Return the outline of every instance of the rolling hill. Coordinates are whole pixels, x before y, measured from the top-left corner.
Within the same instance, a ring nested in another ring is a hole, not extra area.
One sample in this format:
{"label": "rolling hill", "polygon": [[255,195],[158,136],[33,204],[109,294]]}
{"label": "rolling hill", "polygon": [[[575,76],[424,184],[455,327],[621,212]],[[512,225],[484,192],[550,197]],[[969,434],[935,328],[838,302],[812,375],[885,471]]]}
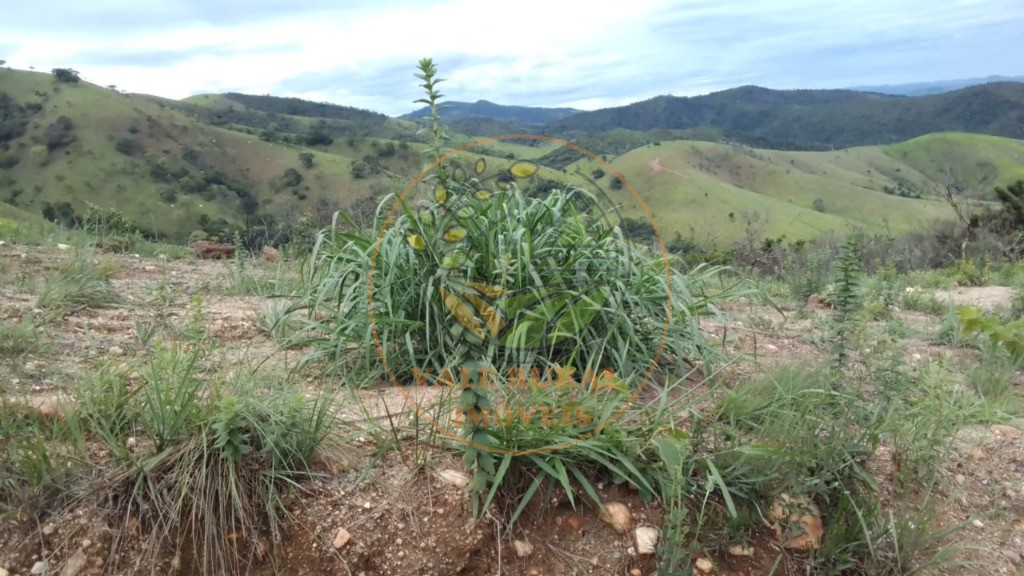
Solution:
{"label": "rolling hill", "polygon": [[847,90],[794,90],[782,91],[748,86],[691,98],[663,96],[625,106],[577,114],[546,126],[546,133],[553,134],[575,131],[597,134],[618,128],[640,131],[659,129],[687,129],[709,127],[720,129],[728,140],[766,148],[798,150],[823,150],[865,145],[892,144],[934,132],[953,131],[978,133],[1013,138],[1024,138],[1024,83],[1009,82],[982,85],[931,96],[905,97]]}
{"label": "rolling hill", "polygon": [[945,80],[897,84],[849,87],[848,90],[853,90],[905,96],[918,96],[942,93],[977,85],[998,82],[1024,82],[1024,76],[1007,76],[993,75],[982,78],[976,78]]}
{"label": "rolling hill", "polygon": [[[152,237],[182,243],[196,229],[223,236],[238,228],[297,221],[304,213],[326,220],[335,209],[365,208],[367,199],[403,189],[424,167],[423,142],[416,123],[351,108],[284,98],[230,94],[196,96],[180,101],[119,92],[85,83],[61,83],[49,74],[0,69],[0,220],[49,218],[71,226],[89,203],[120,209]],[[698,126],[684,129],[614,130],[598,134],[580,131],[559,133],[567,140],[611,162],[647,204],[666,239],[682,234],[703,242],[730,243],[751,230],[770,237],[806,238],[851,227],[894,231],[910,230],[953,215],[936,194],[951,175],[960,187],[979,197],[1024,175],[1024,141],[960,132],[942,132],[884,146],[861,146],[829,151],[783,151],[720,142],[727,129]],[[552,141],[481,140],[480,134],[452,134],[451,147],[478,144],[456,160],[466,166],[482,155],[491,175],[503,173],[516,159],[540,162],[539,184],[555,181],[602,190],[624,216],[643,217],[645,212],[626,187],[617,187],[608,168]],[[786,94],[752,87],[744,91],[749,111],[720,95],[719,117],[740,118],[758,107],[766,111],[764,139],[787,138],[786,121],[802,127],[800,134],[827,133],[839,124],[827,124],[836,107],[921,100],[846,92],[822,94],[812,90]],[[970,110],[975,123],[992,127],[1011,113],[985,107],[1017,98],[1013,87],[993,84],[980,91],[966,90],[943,95],[947,116]],[[638,116],[639,128],[653,126],[680,103],[656,98],[662,109],[649,120]],[[644,107],[626,108],[627,116],[643,113]],[[567,122],[592,113],[581,113],[554,123]]]}
{"label": "rolling hill", "polygon": [[[550,108],[515,106],[497,104],[486,100],[479,100],[472,103],[455,101],[445,102],[441,107],[440,113],[445,118],[449,120],[472,118],[483,118],[507,122],[520,125],[542,125],[566,118],[581,111],[571,108]],[[429,117],[429,108],[425,107],[399,117],[403,119],[417,120]]]}

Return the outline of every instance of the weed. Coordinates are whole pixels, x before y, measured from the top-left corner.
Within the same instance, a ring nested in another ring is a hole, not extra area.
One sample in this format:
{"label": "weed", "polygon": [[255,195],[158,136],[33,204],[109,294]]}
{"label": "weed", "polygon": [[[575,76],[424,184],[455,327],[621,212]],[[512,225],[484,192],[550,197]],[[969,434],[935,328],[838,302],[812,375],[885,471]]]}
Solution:
{"label": "weed", "polygon": [[120,305],[121,300],[109,279],[116,269],[94,262],[90,251],[82,251],[59,268],[56,273],[46,278],[36,304],[41,308],[53,310],[62,315],[78,309],[91,307],[98,308]]}
{"label": "weed", "polygon": [[862,306],[860,290],[863,279],[863,272],[860,264],[861,256],[858,235],[851,235],[838,262],[834,307],[836,311],[833,318],[832,347],[833,366],[839,370],[847,363],[849,350],[853,347],[852,339],[858,314]]}
{"label": "weed", "polygon": [[16,323],[0,318],[0,358],[13,359],[24,355],[38,352],[43,346],[42,335],[30,318],[26,316]]}

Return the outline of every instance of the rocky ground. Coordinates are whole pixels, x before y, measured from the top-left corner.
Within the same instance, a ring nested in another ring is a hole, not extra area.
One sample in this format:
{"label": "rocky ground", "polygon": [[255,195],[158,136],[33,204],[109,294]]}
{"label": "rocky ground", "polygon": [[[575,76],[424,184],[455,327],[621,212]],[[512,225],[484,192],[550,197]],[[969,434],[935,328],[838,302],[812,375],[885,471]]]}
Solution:
{"label": "rocky ground", "polygon": [[[495,521],[475,521],[456,457],[422,444],[403,430],[404,448],[375,460],[377,435],[360,432],[366,426],[412,413],[407,393],[385,386],[354,392],[358,407],[346,412],[344,455],[320,461],[325,477],[292,494],[287,504],[291,517],[274,562],[269,561],[269,541],[254,544],[251,573],[386,575],[654,575],[654,556],[639,553],[635,527],[661,525],[661,511],[655,503],[643,503],[636,493],[611,484],[598,486],[602,500],[624,504],[632,525],[622,532],[590,506],[535,500],[511,533],[501,533]],[[0,378],[7,396],[43,411],[61,411],[63,392],[100,361],[111,359],[133,367],[145,364],[146,330],[160,322],[187,324],[200,298],[203,321],[224,363],[242,366],[267,358],[268,370],[293,368],[301,351],[281,351],[261,324],[268,302],[262,297],[236,295],[229,275],[231,263],[215,261],[170,261],[104,254],[99,257],[115,270],[113,283],[124,304],[113,308],[76,310],[41,324],[46,351],[0,364]],[[944,465],[946,480],[935,493],[941,526],[963,526],[946,540],[965,545],[958,555],[986,569],[955,574],[1024,574],[1024,421],[972,428],[960,432],[954,457]],[[139,567],[129,544],[112,556],[112,523],[88,496],[39,520],[13,514],[0,522],[0,576],[39,574],[85,575],[126,574]],[[709,332],[723,336],[729,351],[743,354],[727,378],[741,379],[764,371],[769,365],[813,359],[823,354],[809,336],[816,318],[829,312],[812,308],[783,316],[771,308],[738,303],[729,310],[731,321],[706,324]],[[44,318],[35,304],[39,283],[75,250],[0,245],[0,319]],[[710,549],[694,563],[695,572],[734,575],[803,574],[806,553],[784,549],[773,531],[766,526],[743,548]],[[958,301],[994,307],[1009,300],[1007,288],[990,287],[945,294]],[[905,348],[909,364],[962,352],[910,337]],[[871,469],[882,481],[879,498],[893,497],[885,490],[892,458],[883,446],[871,461]],[[148,572],[181,573],[184,551],[166,550]],[[922,330],[937,329],[939,318],[916,312],[903,312],[903,321]],[[279,264],[254,262],[249,265],[268,277],[279,273]],[[309,373],[309,386],[330,385]]]}

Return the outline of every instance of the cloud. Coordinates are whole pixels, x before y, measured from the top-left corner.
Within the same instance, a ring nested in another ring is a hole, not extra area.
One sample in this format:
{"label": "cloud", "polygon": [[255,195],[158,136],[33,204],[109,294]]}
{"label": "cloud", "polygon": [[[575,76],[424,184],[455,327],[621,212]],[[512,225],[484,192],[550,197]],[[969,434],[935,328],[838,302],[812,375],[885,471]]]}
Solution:
{"label": "cloud", "polygon": [[747,83],[783,88],[828,87],[880,82],[904,82],[992,74],[1021,74],[1024,69],[1016,54],[1024,52],[1024,5],[1017,0],[955,0],[951,2],[860,0],[830,4],[812,0],[753,0],[748,2],[639,0],[609,7],[581,0],[497,2],[485,6],[466,0],[425,3],[402,0],[339,3],[333,0],[310,0],[301,4],[276,0],[175,0],[143,4],[132,0],[55,1],[23,4],[0,20],[1,57],[19,68],[73,66],[92,82],[175,98],[203,92],[231,91],[313,98],[398,114],[414,109],[420,93],[413,75],[418,59],[433,56],[447,81],[441,86],[448,99],[588,108],[643,99],[662,94],[691,95]]}

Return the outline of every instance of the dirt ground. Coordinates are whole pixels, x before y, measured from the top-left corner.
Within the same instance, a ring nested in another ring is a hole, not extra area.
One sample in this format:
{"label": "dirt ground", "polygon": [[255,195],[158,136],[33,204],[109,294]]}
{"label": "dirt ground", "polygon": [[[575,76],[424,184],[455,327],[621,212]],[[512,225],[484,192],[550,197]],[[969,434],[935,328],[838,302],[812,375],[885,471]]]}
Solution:
{"label": "dirt ground", "polygon": [[[385,386],[356,392],[364,409],[347,413],[350,450],[344,459],[321,462],[325,477],[294,493],[286,504],[292,515],[274,562],[254,560],[251,574],[452,575],[655,575],[654,556],[637,554],[632,534],[617,534],[584,499],[574,510],[564,499],[532,503],[511,534],[498,531],[500,524],[487,519],[475,522],[469,496],[450,473],[461,468],[453,455],[427,447],[415,451],[415,438],[404,438],[408,449],[390,453],[373,467],[373,436],[357,432],[369,420],[412,414],[406,393]],[[169,261],[105,254],[99,257],[116,267],[113,283],[128,305],[116,308],[78,310],[44,325],[45,338],[53,352],[0,365],[0,378],[9,394],[33,405],[45,407],[101,360],[114,359],[134,367],[145,363],[144,330],[158,321],[187,322],[195,295],[201,296],[208,333],[218,341],[217,353],[227,365],[266,358],[280,367],[293,367],[301,351],[281,351],[257,322],[266,302],[258,297],[230,295],[229,263],[209,261]],[[958,437],[956,456],[945,467],[947,480],[938,491],[942,526],[965,525],[951,539],[966,546],[964,557],[989,567],[984,572],[955,572],[999,575],[1024,574],[1024,421],[966,430]],[[70,508],[38,521],[16,517],[0,520],[0,576],[37,574],[90,575],[130,573],[135,566],[131,557],[113,556],[111,519],[103,517],[92,499],[86,498]],[[820,350],[808,337],[816,317],[830,312],[822,309],[786,312],[786,318],[769,308],[739,303],[729,310],[730,322],[706,322],[709,333],[723,338],[729,351],[743,354],[729,376],[738,379],[765,372],[768,366],[820,357]],[[0,245],[0,318],[14,320],[42,315],[35,305],[38,283],[74,250]],[[751,555],[734,555],[720,549],[707,550],[713,573],[726,575],[803,574],[803,554],[784,551],[767,529],[751,540]],[[607,482],[598,486],[603,501],[625,503],[637,524],[661,525],[661,511],[655,503],[643,503],[636,493]],[[992,307],[1008,301],[1011,289],[991,287],[953,291],[954,300]],[[907,345],[906,362],[917,363],[953,352],[921,339]],[[884,446],[871,461],[872,470],[882,481],[881,499],[891,497],[884,488],[892,466]],[[151,573],[187,573],[172,550],[166,552]],[[903,321],[922,330],[938,328],[938,318],[905,311]],[[255,261],[251,265],[269,274],[275,265]],[[350,537],[339,549],[334,544],[343,529]],[[260,556],[268,543],[252,543],[253,555]],[[310,386],[325,385],[311,376]],[[533,550],[523,556],[524,542]]]}

